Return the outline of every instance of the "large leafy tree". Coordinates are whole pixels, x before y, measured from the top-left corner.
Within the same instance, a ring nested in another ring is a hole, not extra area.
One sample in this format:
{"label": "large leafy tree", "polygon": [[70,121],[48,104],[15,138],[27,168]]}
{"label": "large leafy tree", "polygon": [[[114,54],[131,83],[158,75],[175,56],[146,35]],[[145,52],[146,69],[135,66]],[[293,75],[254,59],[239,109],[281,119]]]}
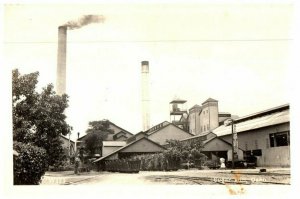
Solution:
{"label": "large leafy tree", "polygon": [[60,96],[55,94],[54,88],[52,84],[47,85],[39,94],[36,90],[36,85],[38,81],[38,72],[22,75],[21,75],[17,69],[13,71],[12,93],[13,99],[13,141],[27,143],[45,149],[46,153],[46,159],[49,165],[56,165],[60,163],[64,157],[63,156],[63,150],[59,136],[61,135],[66,135],[71,132],[71,127],[65,122],[66,116],[64,112],[68,105],[68,96],[64,95]]}
{"label": "large leafy tree", "polygon": [[93,121],[89,122],[89,126],[86,132],[87,134],[85,138],[84,139],[84,143],[85,149],[89,154],[90,155],[94,155],[97,151],[101,150],[102,145],[104,140],[107,139],[108,135],[113,133],[114,132],[113,130],[109,128],[110,124],[109,120],[101,120],[99,121]]}
{"label": "large leafy tree", "polygon": [[202,152],[201,154],[203,147],[203,142],[199,139],[191,139],[193,140],[186,141],[184,142],[176,140],[167,140],[167,142],[169,147],[164,153],[167,158],[172,159],[177,161],[181,159],[182,160],[184,161],[193,160],[193,161],[203,159],[201,158],[205,158],[205,156]]}

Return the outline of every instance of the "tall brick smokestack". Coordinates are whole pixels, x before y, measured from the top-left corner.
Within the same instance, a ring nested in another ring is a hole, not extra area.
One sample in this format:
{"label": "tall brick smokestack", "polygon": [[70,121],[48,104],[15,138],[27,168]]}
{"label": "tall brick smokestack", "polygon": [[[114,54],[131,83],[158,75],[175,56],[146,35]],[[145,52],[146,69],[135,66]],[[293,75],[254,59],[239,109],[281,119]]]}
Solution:
{"label": "tall brick smokestack", "polygon": [[59,26],[58,31],[58,43],[57,62],[57,72],[56,87],[56,91],[58,95],[61,95],[66,93],[66,62],[67,38],[67,27],[65,26]]}
{"label": "tall brick smokestack", "polygon": [[105,19],[103,15],[84,15],[79,18],[79,19],[72,21],[70,21],[61,26],[58,27],[58,44],[57,65],[57,72],[56,87],[56,91],[58,95],[62,95],[62,94],[66,93],[66,64],[67,36],[67,30],[71,30],[78,29],[84,26],[88,25],[92,23],[100,23],[104,22]]}
{"label": "tall brick smokestack", "polygon": [[141,64],[142,85],[142,117],[143,131],[145,131],[149,129],[150,127],[150,112],[149,107],[150,103],[149,90],[149,62],[147,61],[142,61]]}

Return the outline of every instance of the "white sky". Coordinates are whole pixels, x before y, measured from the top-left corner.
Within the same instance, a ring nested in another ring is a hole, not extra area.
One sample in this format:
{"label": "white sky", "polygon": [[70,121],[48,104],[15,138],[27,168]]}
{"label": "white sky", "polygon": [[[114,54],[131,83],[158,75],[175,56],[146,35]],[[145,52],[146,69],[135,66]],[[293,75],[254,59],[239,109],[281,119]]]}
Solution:
{"label": "white sky", "polygon": [[210,97],[219,100],[219,111],[226,112],[241,116],[290,102],[289,93],[289,73],[292,37],[293,13],[293,5],[287,4],[146,4],[60,5],[7,5],[4,10],[4,43],[3,48],[5,60],[4,65],[11,68],[19,68],[22,74],[40,71],[39,88],[49,83],[55,84],[56,78],[57,44],[57,27],[68,21],[78,19],[81,15],[92,14],[104,15],[106,19],[104,23],[92,24],[76,30],[68,31],[67,62],[67,92],[70,97],[69,107],[67,111],[68,122],[74,128],[73,139],[79,131],[83,136],[89,121],[107,119],[133,133],[137,133],[142,129],[140,79],[141,61],[148,60],[150,64],[151,125],[154,125],[165,120],[169,121],[169,102],[176,96],[187,100],[187,108],[200,104]]}

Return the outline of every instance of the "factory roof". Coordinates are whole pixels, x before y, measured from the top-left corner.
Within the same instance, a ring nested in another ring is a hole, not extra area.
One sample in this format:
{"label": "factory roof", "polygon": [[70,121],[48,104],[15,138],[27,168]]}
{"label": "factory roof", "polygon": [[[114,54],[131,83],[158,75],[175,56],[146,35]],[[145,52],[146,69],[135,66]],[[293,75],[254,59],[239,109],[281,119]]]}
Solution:
{"label": "factory roof", "polygon": [[207,131],[208,132],[204,132],[197,135],[191,136],[193,137],[185,138],[179,141],[184,141],[194,139],[196,138],[205,136],[212,133],[213,132]]}
{"label": "factory roof", "polygon": [[231,113],[227,112],[220,112],[217,114],[222,115],[231,115]]}
{"label": "factory roof", "polygon": [[[70,139],[64,136],[65,135],[60,134],[60,137],[66,140],[68,140]],[[71,138],[70,141],[70,142],[75,143]]]}
{"label": "factory roof", "polygon": [[200,105],[196,104],[194,106],[189,109],[190,110],[197,108],[202,108]]}
{"label": "factory roof", "polygon": [[175,103],[184,103],[188,101],[184,100],[174,97],[176,98],[174,99],[170,102],[170,104]]}
{"label": "factory roof", "polygon": [[192,135],[194,135],[180,128],[176,125],[175,125],[172,123],[165,121],[151,128],[147,133],[147,135],[151,135],[155,133],[168,126],[173,126],[188,134]]}
{"label": "factory roof", "polygon": [[[120,129],[120,131],[119,132],[115,132],[111,133],[109,131],[109,134],[113,134],[116,135],[122,132],[129,133],[127,134],[133,135],[133,134],[126,130],[122,128],[114,123],[110,121],[109,120],[109,124],[114,126]],[[87,134],[84,135],[77,139],[79,140],[83,140],[83,138],[85,138]]]}
{"label": "factory roof", "polygon": [[[265,127],[279,124],[286,123],[290,121],[289,114],[289,105],[282,105],[284,106],[280,106],[270,109],[256,113],[243,117],[233,121],[235,122],[236,128],[237,133],[248,131]],[[229,126],[222,125],[212,131],[214,133],[218,136],[224,136],[232,133],[230,124]]]}
{"label": "factory roof", "polygon": [[126,141],[103,141],[103,146],[125,146],[126,145]]}
{"label": "factory roof", "polygon": [[151,140],[145,137],[143,137],[139,139],[126,145],[111,153],[106,156],[100,158],[95,160],[94,163],[97,162],[98,162],[107,158],[115,154],[120,152],[136,143],[144,139],[153,144],[164,150],[166,149],[166,148]]}
{"label": "factory roof", "polygon": [[207,100],[202,103],[202,105],[208,102],[218,102],[218,101],[212,98],[208,98]]}

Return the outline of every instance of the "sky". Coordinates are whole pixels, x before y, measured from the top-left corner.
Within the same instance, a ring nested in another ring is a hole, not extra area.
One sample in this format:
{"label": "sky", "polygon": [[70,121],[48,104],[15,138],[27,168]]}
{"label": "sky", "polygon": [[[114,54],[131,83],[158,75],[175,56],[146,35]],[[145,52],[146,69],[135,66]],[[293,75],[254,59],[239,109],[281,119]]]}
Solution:
{"label": "sky", "polygon": [[209,97],[219,100],[219,111],[242,116],[290,102],[290,80],[289,80],[293,38],[294,10],[293,5],[288,3],[284,4],[209,4],[197,3],[160,4],[155,4],[48,4],[21,4],[5,5],[4,10],[3,50],[4,58],[4,66],[12,69],[18,68],[22,74],[40,71],[38,89],[56,81],[57,51],[57,42],[58,26],[87,14],[103,15],[106,20],[102,23],[94,23],[75,30],[68,30],[67,47],[67,93],[70,97],[69,107],[66,111],[67,121],[74,128],[71,136],[74,140],[79,132],[84,135],[90,121],[108,119],[119,126],[135,134],[142,130],[141,95],[141,61],[149,60],[150,72],[151,126],[169,120],[169,102],[176,97],[187,100],[186,109],[196,104],[200,105]]}

